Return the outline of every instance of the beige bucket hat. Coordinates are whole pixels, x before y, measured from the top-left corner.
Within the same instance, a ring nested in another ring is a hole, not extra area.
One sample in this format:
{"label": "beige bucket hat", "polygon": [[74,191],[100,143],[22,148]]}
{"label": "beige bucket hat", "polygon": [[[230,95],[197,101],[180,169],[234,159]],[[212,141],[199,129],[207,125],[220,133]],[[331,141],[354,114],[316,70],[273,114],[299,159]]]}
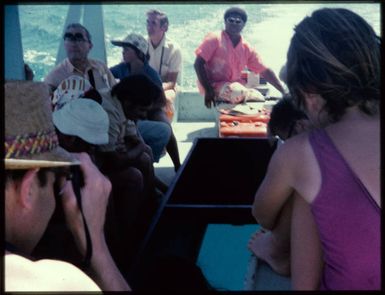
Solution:
{"label": "beige bucket hat", "polygon": [[80,164],[72,155],[59,146],[58,139],[53,124],[48,85],[42,82],[22,81],[6,81],[4,86],[5,92],[5,156],[4,154],[5,169],[27,169],[43,167],[53,167],[66,166]]}
{"label": "beige bucket hat", "polygon": [[138,34],[132,33],[128,35],[127,35],[125,39],[121,40],[112,40],[111,43],[116,46],[122,46],[130,45],[135,47],[144,54],[146,55],[148,51],[148,41],[142,36]]}

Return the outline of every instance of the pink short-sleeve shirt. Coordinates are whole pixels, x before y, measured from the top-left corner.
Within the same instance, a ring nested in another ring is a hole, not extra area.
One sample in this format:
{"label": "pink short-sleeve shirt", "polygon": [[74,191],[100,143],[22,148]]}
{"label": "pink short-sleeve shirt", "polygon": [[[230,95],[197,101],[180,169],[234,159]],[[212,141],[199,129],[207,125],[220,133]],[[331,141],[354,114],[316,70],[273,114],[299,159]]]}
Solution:
{"label": "pink short-sleeve shirt", "polygon": [[195,50],[195,54],[206,60],[206,69],[209,80],[210,80],[216,92],[227,82],[238,82],[242,84],[246,82],[240,77],[243,70],[247,69],[256,73],[260,73],[267,69],[266,67],[262,62],[257,52],[242,38],[234,49],[231,39],[225,31],[222,31],[220,35],[213,33],[209,33],[204,39],[201,45]]}

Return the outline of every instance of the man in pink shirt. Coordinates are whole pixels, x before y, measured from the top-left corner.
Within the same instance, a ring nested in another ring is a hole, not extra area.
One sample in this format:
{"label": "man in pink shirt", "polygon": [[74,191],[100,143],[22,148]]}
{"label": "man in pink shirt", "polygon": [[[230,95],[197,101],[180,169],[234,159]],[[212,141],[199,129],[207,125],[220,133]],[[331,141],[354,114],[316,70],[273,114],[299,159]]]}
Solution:
{"label": "man in pink shirt", "polygon": [[224,15],[225,29],[219,34],[209,33],[204,39],[203,43],[195,50],[197,56],[194,65],[200,85],[199,86],[201,92],[205,97],[205,105],[209,108],[217,101],[224,101],[232,103],[240,103],[246,99],[259,100],[264,100],[263,95],[256,90],[245,86],[246,82],[241,77],[242,71],[246,69],[260,75],[283,94],[284,90],[280,82],[272,70],[266,67],[262,62],[258,54],[241,36],[241,32],[245,25],[247,20],[247,15],[244,10],[236,7],[227,9]]}

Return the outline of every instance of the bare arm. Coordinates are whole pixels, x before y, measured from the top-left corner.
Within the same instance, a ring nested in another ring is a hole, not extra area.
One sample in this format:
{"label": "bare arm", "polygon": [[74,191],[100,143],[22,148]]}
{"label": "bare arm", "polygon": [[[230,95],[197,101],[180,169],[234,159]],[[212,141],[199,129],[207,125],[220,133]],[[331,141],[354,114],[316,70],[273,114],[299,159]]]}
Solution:
{"label": "bare arm", "polygon": [[179,72],[181,72],[182,57],[180,49],[174,47],[174,50],[170,58],[168,71],[165,76],[163,80],[163,88],[165,91],[170,90],[175,90],[175,89],[177,82]]}
{"label": "bare arm", "polygon": [[151,147],[147,145],[140,138],[139,140],[141,141],[134,145],[129,145],[133,147],[122,150],[104,151],[95,151],[96,162],[98,166],[104,174],[108,174],[112,172],[119,171],[137,165],[140,160],[143,153],[147,154],[153,163],[153,155]]}
{"label": "bare arm", "polygon": [[[81,167],[84,177],[84,186],[81,190],[83,211],[89,230],[91,238],[93,250],[91,261],[90,275],[103,291],[124,291],[131,290],[129,286],[118,269],[113,260],[106,244],[104,233],[104,224],[107,204],[111,189],[111,184],[109,180],[101,174],[91,161],[87,154],[83,153],[81,154],[76,154],[77,158],[81,161]],[[67,182],[64,188],[62,196],[63,207],[65,211],[67,223],[73,235],[81,253],[84,255],[86,251],[86,244],[85,233],[82,219],[72,187],[71,183]]]}
{"label": "bare arm", "polygon": [[315,222],[308,203],[300,196],[295,194],[294,196],[291,226],[291,270],[292,290],[318,290],[322,275],[323,263],[323,255],[319,236],[317,226]]}
{"label": "bare arm", "polygon": [[268,82],[272,85],[279,91],[283,94],[284,94],[284,89],[281,83],[278,78],[277,78],[275,74],[271,69],[267,68],[266,70],[261,73],[261,76]]}
{"label": "bare arm", "polygon": [[194,67],[199,81],[204,88],[205,90],[205,105],[207,108],[211,108],[211,105],[214,104],[215,94],[214,90],[209,81],[206,71],[204,67],[205,63],[206,63],[204,59],[199,56],[198,55],[195,61],[194,66]]}
{"label": "bare arm", "polygon": [[282,144],[274,153],[270,161],[266,175],[257,192],[256,193],[253,205],[252,212],[253,215],[261,226],[267,229],[272,230],[274,227],[282,208],[288,199],[293,193],[294,191],[291,185],[293,175],[291,172],[291,163],[288,158],[287,146]]}
{"label": "bare arm", "polygon": [[162,83],[163,89],[166,90],[175,89],[176,84],[178,75],[178,72],[168,72],[165,78],[165,82]]}
{"label": "bare arm", "polygon": [[115,263],[110,253],[107,245],[105,239],[104,234],[100,234],[100,238],[101,238],[99,242],[95,242],[94,243],[95,239],[93,239],[93,255],[91,261],[91,267],[89,273],[90,275],[95,281],[103,291],[131,291],[131,289],[120,272]]}

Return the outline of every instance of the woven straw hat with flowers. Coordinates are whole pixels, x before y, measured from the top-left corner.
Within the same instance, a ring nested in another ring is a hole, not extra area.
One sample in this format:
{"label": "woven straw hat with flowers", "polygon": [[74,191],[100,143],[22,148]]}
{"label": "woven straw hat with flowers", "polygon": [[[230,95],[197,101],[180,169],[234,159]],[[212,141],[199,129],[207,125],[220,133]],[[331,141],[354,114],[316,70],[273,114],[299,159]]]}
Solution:
{"label": "woven straw hat with flowers", "polygon": [[48,87],[44,82],[22,81],[7,81],[4,86],[5,90],[5,153],[4,157],[5,169],[27,169],[43,167],[53,167],[73,165],[79,163],[72,155],[60,147],[52,120],[52,114]]}

